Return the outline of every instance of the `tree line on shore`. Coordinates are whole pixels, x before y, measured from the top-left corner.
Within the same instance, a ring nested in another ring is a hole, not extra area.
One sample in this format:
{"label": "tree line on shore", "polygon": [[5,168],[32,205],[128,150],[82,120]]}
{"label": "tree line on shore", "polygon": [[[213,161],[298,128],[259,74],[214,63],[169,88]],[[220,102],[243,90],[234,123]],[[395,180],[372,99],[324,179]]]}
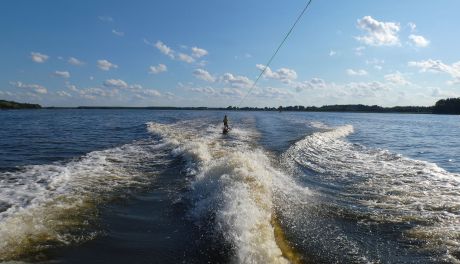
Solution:
{"label": "tree line on shore", "polygon": [[[384,107],[373,105],[372,106],[360,104],[336,105],[327,105],[319,107],[313,106],[307,106],[307,107],[299,105],[295,106],[263,107],[241,107],[229,106],[225,108],[197,107],[124,107],[108,107],[86,106],[76,107],[79,109],[146,109],[169,110],[218,110],[261,111],[289,111],[322,112],[352,112],[375,113],[398,113],[449,114],[460,114],[460,98],[449,98],[447,99],[442,99],[437,101],[434,106],[406,106]],[[19,103],[11,101],[0,100],[0,109],[38,109],[42,108],[39,104]],[[44,107],[48,109],[60,109],[57,107]]]}
{"label": "tree line on shore", "polygon": [[20,103],[12,101],[0,100],[0,109],[38,109],[43,108],[38,104]]}

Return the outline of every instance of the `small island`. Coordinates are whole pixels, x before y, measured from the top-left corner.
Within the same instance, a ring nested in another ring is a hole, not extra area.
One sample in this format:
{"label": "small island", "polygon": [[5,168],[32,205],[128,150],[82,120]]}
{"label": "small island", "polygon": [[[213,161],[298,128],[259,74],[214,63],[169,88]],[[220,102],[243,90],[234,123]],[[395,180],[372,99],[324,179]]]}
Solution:
{"label": "small island", "polygon": [[40,109],[42,108],[41,105],[37,104],[21,103],[16,102],[12,101],[0,100],[0,109]]}

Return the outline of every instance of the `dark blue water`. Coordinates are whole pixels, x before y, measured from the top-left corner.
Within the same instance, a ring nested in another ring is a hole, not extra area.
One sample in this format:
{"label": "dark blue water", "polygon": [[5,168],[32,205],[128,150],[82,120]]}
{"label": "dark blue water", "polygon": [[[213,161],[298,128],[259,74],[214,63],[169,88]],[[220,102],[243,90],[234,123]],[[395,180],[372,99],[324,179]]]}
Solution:
{"label": "dark blue water", "polygon": [[[105,263],[250,262],[282,262],[290,259],[286,251],[293,251],[302,262],[324,263],[337,262],[429,263],[458,261],[460,252],[456,250],[460,235],[460,201],[456,194],[460,189],[460,116],[396,114],[237,112],[228,113],[233,131],[227,136],[220,135],[224,112],[216,111],[94,110],[22,110],[24,111],[0,111],[0,260],[54,261],[75,263],[96,261]],[[279,225],[284,234],[273,233],[271,216]],[[291,249],[280,247],[281,239]]]}

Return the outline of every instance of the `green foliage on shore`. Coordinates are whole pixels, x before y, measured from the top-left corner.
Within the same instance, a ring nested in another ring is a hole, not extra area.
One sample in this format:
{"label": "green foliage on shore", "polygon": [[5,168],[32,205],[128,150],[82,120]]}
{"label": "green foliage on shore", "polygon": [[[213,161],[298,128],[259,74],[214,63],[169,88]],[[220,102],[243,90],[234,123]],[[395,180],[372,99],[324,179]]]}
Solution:
{"label": "green foliage on shore", "polygon": [[[227,108],[199,107],[157,107],[153,106],[149,107],[112,107],[82,106],[76,108],[78,109],[140,109],[163,110],[231,110],[254,111],[294,111],[317,112],[352,112],[375,113],[401,113],[442,114],[460,114],[460,98],[448,98],[437,101],[434,106],[406,106],[384,107],[376,105],[371,106],[359,104],[337,105],[327,105],[319,107],[313,106],[307,106],[307,107],[299,105],[295,106],[263,107],[240,107],[228,106]],[[38,104],[21,103],[10,101],[0,100],[0,109],[41,109],[42,107]],[[44,107],[48,109],[62,109],[59,107]]]}
{"label": "green foliage on shore", "polygon": [[460,114],[460,98],[450,98],[446,99],[438,100],[433,108],[433,113],[438,114]]}
{"label": "green foliage on shore", "polygon": [[38,104],[20,103],[12,101],[0,100],[0,109],[39,109],[42,107]]}

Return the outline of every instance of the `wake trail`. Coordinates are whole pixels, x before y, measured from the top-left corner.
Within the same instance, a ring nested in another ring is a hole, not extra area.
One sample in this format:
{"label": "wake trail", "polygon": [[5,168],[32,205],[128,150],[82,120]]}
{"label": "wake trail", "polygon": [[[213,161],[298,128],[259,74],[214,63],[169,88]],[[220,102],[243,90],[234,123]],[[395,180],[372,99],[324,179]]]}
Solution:
{"label": "wake trail", "polygon": [[272,166],[269,155],[263,150],[255,146],[254,142],[258,135],[249,129],[233,128],[229,136],[222,136],[220,125],[211,125],[204,129],[193,128],[191,124],[179,124],[165,125],[152,122],[148,124],[150,132],[162,136],[166,142],[172,144],[173,148],[172,152],[184,158],[186,162],[186,171],[191,179],[190,188],[190,199],[192,206],[190,210],[190,215],[201,228],[210,230],[213,235],[223,238],[232,252],[233,261],[240,263],[288,263],[277,243],[272,222],[274,209],[273,198],[273,191],[276,179],[287,178],[284,174]]}

